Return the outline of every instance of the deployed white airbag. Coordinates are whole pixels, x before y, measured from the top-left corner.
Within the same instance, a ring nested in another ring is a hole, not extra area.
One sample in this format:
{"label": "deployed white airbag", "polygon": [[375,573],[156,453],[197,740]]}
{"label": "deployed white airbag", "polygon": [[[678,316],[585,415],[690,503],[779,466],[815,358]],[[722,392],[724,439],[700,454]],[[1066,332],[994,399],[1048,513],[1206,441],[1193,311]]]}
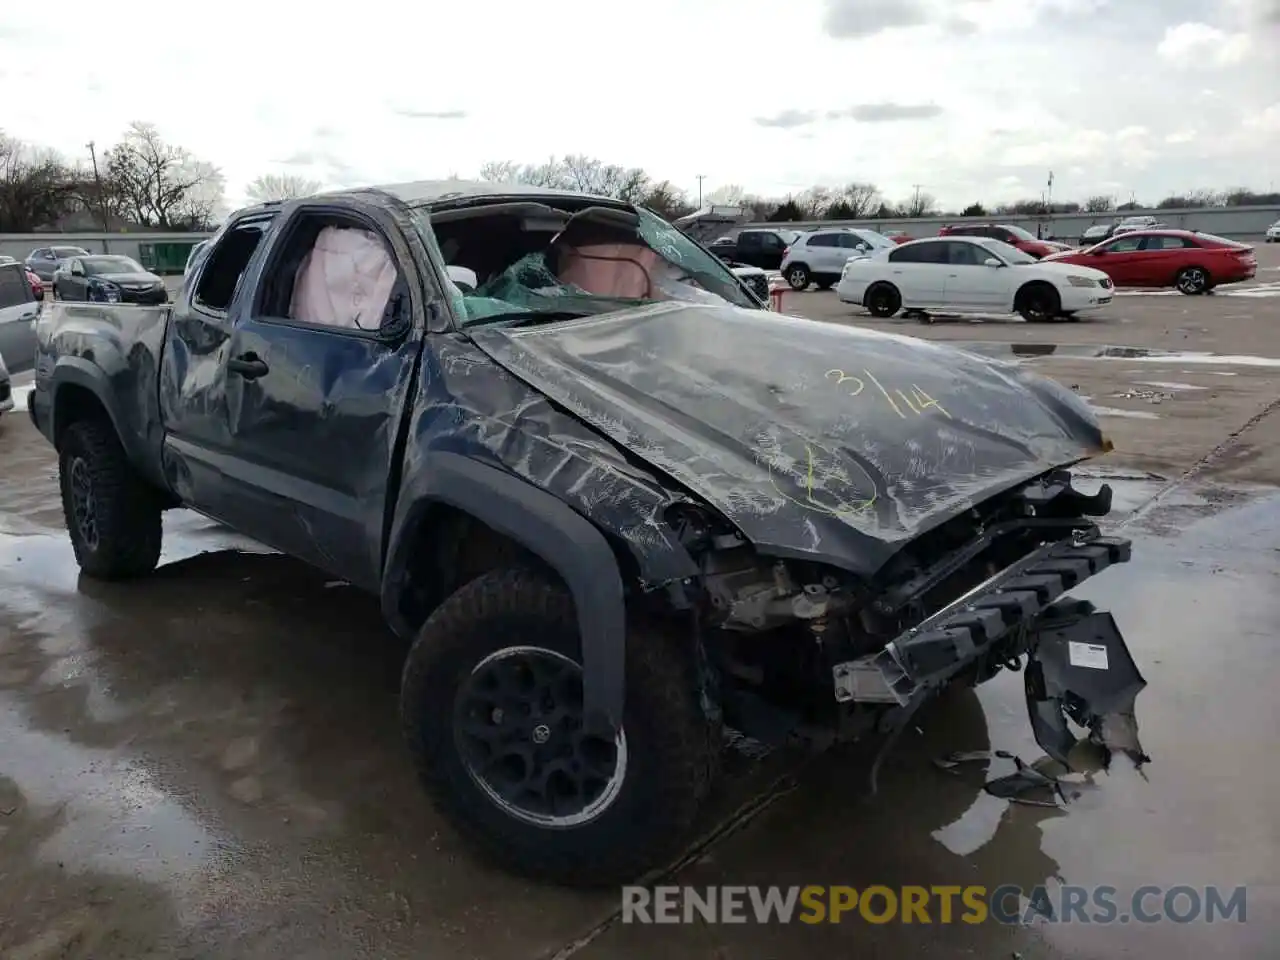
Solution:
{"label": "deployed white airbag", "polygon": [[373,330],[380,326],[398,274],[394,262],[377,236],[367,231],[348,228],[326,227],[319,232],[315,245],[302,262],[296,276],[290,311],[291,318],[307,322],[343,328]]}

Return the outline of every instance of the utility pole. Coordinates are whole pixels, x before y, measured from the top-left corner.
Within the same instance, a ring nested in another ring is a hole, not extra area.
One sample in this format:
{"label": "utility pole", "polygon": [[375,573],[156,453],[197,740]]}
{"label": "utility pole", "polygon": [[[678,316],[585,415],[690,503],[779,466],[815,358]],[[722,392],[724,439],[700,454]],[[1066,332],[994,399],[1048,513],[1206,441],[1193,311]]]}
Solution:
{"label": "utility pole", "polygon": [[90,153],[93,168],[99,219],[104,232],[108,231],[109,227],[106,210],[105,198],[103,194],[102,184],[96,157],[95,141],[91,140],[86,145]]}
{"label": "utility pole", "polygon": [[920,194],[922,186],[921,184],[913,184],[913,194],[912,211],[914,216],[920,216],[922,212],[920,209]]}
{"label": "utility pole", "polygon": [[703,182],[706,178],[706,175],[695,175],[698,182],[698,208],[702,209]]}

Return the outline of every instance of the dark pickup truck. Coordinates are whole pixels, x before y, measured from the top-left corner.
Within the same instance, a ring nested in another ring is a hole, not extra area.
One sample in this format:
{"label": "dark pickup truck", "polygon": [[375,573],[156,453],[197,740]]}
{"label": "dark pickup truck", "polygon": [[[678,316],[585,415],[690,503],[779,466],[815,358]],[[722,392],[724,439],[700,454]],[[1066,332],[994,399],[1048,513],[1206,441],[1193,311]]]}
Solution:
{"label": "dark pickup truck", "polygon": [[569,884],[606,884],[633,878],[677,858],[715,775],[725,726],[763,741],[822,744],[875,732],[886,746],[937,691],[1023,668],[1032,730],[1047,754],[1065,763],[1076,749],[1143,760],[1132,709],[1143,682],[1110,615],[1061,595],[1129,554],[1129,542],[1102,535],[1093,518],[1110,510],[1110,489],[1081,493],[1065,468],[1109,447],[1088,407],[1071,392],[1013,365],[914,339],[778,315],[767,310],[716,258],[645,209],[570,193],[451,181],[339,192],[235,213],[194,261],[183,290],[169,306],[56,303],[39,324],[32,420],[57,449],[66,522],[83,573],[107,580],[145,576],[159,561],[164,509],[187,506],[379,596],[387,623],[412,643],[403,672],[401,715],[410,753],[435,804],[480,848],[512,869]]}
{"label": "dark pickup truck", "polygon": [[751,229],[740,230],[736,235],[719,238],[708,245],[708,249],[726,262],[756,267],[766,270],[779,270],[789,247],[801,235],[800,231],[785,229]]}

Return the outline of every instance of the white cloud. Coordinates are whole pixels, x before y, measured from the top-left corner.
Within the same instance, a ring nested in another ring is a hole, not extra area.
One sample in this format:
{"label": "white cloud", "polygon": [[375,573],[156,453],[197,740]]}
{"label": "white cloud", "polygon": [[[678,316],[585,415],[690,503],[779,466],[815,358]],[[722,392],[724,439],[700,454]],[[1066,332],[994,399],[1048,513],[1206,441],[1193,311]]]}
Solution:
{"label": "white cloud", "polygon": [[[168,138],[223,168],[233,195],[261,173],[293,173],[341,186],[473,173],[488,160],[536,161],[577,151],[644,168],[691,190],[738,182],[753,192],[783,194],[817,182],[874,181],[891,199],[904,199],[916,183],[952,207],[1038,196],[1051,168],[1056,198],[1131,189],[1149,200],[1193,186],[1267,185],[1277,143],[1269,115],[1280,80],[1269,0],[791,0],[782,22],[776,0],[646,0],[641,8],[583,0],[547,0],[537,5],[491,0],[446,5],[377,0],[298,15],[289,5],[221,0],[215,14],[172,4],[157,15],[102,17],[100,1],[62,0],[55,29],[39,5],[7,3],[0,14],[0,87],[7,91],[55,90],[57,97],[7,96],[2,117],[6,132],[87,159],[84,143],[110,144],[133,119],[152,120]],[[1214,72],[1166,67],[1157,52],[1212,66]]]}
{"label": "white cloud", "polygon": [[1253,47],[1252,36],[1246,32],[1228,33],[1215,27],[1199,22],[1186,22],[1167,28],[1156,50],[1160,56],[1179,65],[1190,66],[1209,64],[1216,66],[1227,66],[1241,63],[1251,55]]}

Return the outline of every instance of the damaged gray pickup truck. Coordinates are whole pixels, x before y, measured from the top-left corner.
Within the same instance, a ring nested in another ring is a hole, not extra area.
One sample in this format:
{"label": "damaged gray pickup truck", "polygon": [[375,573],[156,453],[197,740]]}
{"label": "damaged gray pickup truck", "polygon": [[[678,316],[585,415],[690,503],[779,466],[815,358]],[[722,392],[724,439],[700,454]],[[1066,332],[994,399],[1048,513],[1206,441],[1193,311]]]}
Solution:
{"label": "damaged gray pickup truck", "polygon": [[1143,682],[1110,615],[1061,596],[1108,566],[1129,560],[1129,542],[1101,535],[1094,519],[1110,511],[1110,490],[1078,491],[1066,469],[1109,447],[1091,412],[1071,391],[1010,365],[921,340],[774,314],[715,257],[650,212],[617,201],[548,190],[451,181],[346,191],[246,209],[230,217],[193,264],[181,293],[169,307],[58,303],[40,322],[32,420],[57,449],[66,522],[83,573],[108,580],[144,576],[159,562],[163,510],[184,505],[379,596],[387,623],[412,644],[403,672],[401,711],[408,747],[432,800],[470,840],[511,869],[568,884],[615,884],[668,864],[679,854],[714,778],[725,726],[766,742],[828,743],[871,733],[891,742],[923,702],[950,685],[982,683],[1002,669],[1023,669],[1031,723],[1046,754],[1063,761],[1079,741],[1142,758],[1132,708]]}

